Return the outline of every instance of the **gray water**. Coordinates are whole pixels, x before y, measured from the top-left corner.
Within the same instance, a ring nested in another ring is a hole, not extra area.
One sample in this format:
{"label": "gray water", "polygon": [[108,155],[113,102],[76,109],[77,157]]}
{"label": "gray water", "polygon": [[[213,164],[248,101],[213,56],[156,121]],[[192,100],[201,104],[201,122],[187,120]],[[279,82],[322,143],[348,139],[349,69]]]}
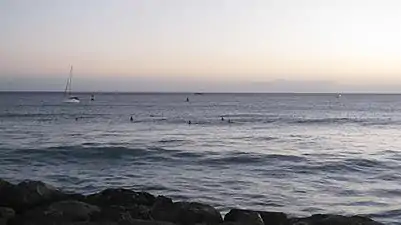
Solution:
{"label": "gray water", "polygon": [[[64,104],[60,93],[0,93],[0,177],[16,182],[25,179],[41,180],[65,189],[85,193],[91,193],[109,187],[122,187],[148,191],[154,194],[163,194],[178,200],[198,201],[210,204],[224,212],[233,207],[253,209],[282,211],[295,215],[308,215],[315,213],[363,214],[389,224],[398,224],[401,219],[401,95],[356,95],[346,94],[339,98],[331,94],[96,94],[94,103],[90,101],[90,94],[79,94],[81,104]],[[129,120],[131,114],[134,121]]]}

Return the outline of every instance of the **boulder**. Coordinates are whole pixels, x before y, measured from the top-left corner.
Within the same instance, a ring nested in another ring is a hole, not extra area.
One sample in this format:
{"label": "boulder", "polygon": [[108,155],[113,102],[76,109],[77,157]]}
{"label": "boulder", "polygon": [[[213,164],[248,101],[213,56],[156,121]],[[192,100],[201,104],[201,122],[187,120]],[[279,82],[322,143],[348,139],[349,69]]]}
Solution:
{"label": "boulder", "polygon": [[106,206],[102,207],[100,212],[93,215],[92,218],[93,221],[116,221],[120,222],[125,221],[130,221],[134,219],[138,219],[149,220],[151,219],[150,212],[149,208],[145,206],[139,205],[133,207],[113,206],[106,207]]}
{"label": "boulder", "polygon": [[9,183],[9,182],[2,179],[0,179],[0,193],[3,189],[4,188],[8,188],[14,186],[13,184]]}
{"label": "boulder", "polygon": [[111,206],[109,207],[102,207],[100,212],[96,213],[92,216],[92,221],[97,221],[95,222],[104,221],[112,221],[119,222],[126,221],[130,221],[133,219],[130,214],[124,207],[120,206]]}
{"label": "boulder", "polygon": [[178,211],[178,215],[176,223],[183,224],[194,224],[198,223],[211,224],[221,223],[223,220],[221,215],[219,211],[218,211],[213,207],[209,205],[204,204],[195,202],[178,202],[174,204],[175,207]]}
{"label": "boulder", "polygon": [[100,208],[97,206],[91,205],[86,203],[73,200],[66,200],[68,201],[63,201],[54,203],[49,206],[47,211],[44,212],[46,216],[63,218],[61,219],[64,221],[87,221],[89,220],[91,215],[95,213],[100,212]]}
{"label": "boulder", "polygon": [[94,204],[100,206],[109,206],[113,205],[124,206],[130,206],[139,205],[152,206],[155,202],[155,196],[145,192],[137,192],[126,189],[118,188],[120,189],[107,189],[99,193],[94,194],[87,196],[85,201],[91,204]]}
{"label": "boulder", "polygon": [[154,205],[151,209],[150,214],[151,218],[155,220],[165,221],[169,221],[171,222],[175,221],[176,215],[173,214],[174,209],[174,205],[173,200],[164,196],[158,196],[155,201]]}
{"label": "boulder", "polygon": [[135,220],[134,218],[134,220],[121,222],[116,222],[102,221],[83,223],[75,224],[61,224],[64,225],[176,225],[168,222],[158,221],[157,221]]}
{"label": "boulder", "polygon": [[265,225],[290,225],[290,221],[286,214],[281,212],[273,212],[261,211],[257,211],[260,215]]}
{"label": "boulder", "polygon": [[6,207],[10,206],[10,200],[12,199],[16,186],[2,179],[0,179],[0,206],[2,206]]}
{"label": "boulder", "polygon": [[154,221],[138,220],[133,220],[129,223],[121,223],[121,225],[125,225],[123,224],[130,225],[175,225],[173,224],[168,222],[158,221]]}
{"label": "boulder", "polygon": [[15,218],[15,211],[11,208],[4,207],[0,207],[0,225],[6,225],[8,220],[13,218],[14,216]]}
{"label": "boulder", "polygon": [[11,208],[4,207],[0,207],[0,218],[5,219],[9,219],[14,217],[15,215],[15,211]]}
{"label": "boulder", "polygon": [[224,220],[224,222],[234,222],[239,224],[254,225],[264,225],[264,224],[263,220],[258,212],[249,210],[236,209],[232,209],[225,215]]}
{"label": "boulder", "polygon": [[180,224],[190,225],[199,223],[206,224],[215,224],[220,223],[223,221],[220,213],[216,209],[211,206],[205,204],[193,202],[179,202],[173,203],[171,199],[165,197],[159,196],[151,210],[151,215],[152,219],[161,221],[165,221]]}
{"label": "boulder", "polygon": [[9,221],[9,225],[36,225],[59,224],[71,224],[77,222],[86,222],[90,221],[92,215],[100,211],[99,207],[87,204],[87,203],[71,200],[67,201],[62,201],[54,203],[47,207],[43,206],[37,207],[33,209],[27,211],[22,214],[17,216]]}
{"label": "boulder", "polygon": [[45,204],[50,203],[62,199],[64,195],[60,191],[53,187],[49,185],[39,181],[26,181],[22,182],[17,185],[13,185],[6,182],[2,181],[0,185],[0,206],[10,207],[17,211],[17,212],[26,210],[26,209]]}
{"label": "boulder", "polygon": [[315,214],[310,217],[298,219],[295,219],[292,224],[293,225],[384,225],[369,218],[360,216],[349,216],[351,217],[338,215],[322,214]]}

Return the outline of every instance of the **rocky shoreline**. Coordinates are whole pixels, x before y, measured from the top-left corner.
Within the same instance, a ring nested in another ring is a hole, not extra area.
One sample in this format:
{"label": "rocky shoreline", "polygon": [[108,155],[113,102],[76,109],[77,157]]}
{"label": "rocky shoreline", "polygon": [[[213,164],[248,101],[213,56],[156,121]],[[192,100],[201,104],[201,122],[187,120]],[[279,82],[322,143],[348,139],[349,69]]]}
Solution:
{"label": "rocky shoreline", "polygon": [[290,218],[286,213],[279,212],[256,211],[240,209],[232,209],[223,217],[220,212],[211,206],[195,202],[178,202],[164,196],[155,196],[146,192],[137,192],[126,189],[107,189],[97,193],[89,195],[62,192],[61,190],[39,181],[24,181],[18,184],[12,184],[0,178],[0,225],[89,225],[189,225],[202,224],[215,225],[219,224],[224,225],[383,225],[366,217],[358,216],[348,216],[321,214],[303,218]]}

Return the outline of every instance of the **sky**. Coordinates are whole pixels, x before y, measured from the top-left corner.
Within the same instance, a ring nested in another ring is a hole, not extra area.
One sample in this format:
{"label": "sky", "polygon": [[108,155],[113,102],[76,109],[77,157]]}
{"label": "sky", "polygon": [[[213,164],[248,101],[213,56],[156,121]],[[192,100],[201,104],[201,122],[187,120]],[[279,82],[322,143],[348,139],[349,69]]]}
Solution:
{"label": "sky", "polygon": [[74,65],[74,76],[73,89],[79,91],[261,91],[378,91],[401,91],[401,1],[397,0],[193,0],[37,0],[0,0],[0,90],[63,90],[69,70],[69,65]]}

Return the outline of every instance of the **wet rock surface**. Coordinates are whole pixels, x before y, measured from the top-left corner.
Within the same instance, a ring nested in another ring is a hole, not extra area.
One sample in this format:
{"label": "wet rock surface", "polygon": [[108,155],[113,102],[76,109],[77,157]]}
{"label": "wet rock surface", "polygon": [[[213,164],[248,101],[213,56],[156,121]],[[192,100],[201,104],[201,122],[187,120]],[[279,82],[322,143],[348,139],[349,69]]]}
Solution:
{"label": "wet rock surface", "polygon": [[15,185],[0,179],[0,225],[118,225],[215,225],[219,224],[226,225],[379,225],[383,224],[366,217],[319,214],[303,218],[292,218],[282,212],[257,211],[240,209],[231,209],[223,218],[219,211],[210,205],[196,202],[176,202],[166,196],[155,196],[146,192],[138,192],[121,188],[104,190],[100,192],[86,196],[73,193],[66,193],[54,187],[39,181],[25,181]]}
{"label": "wet rock surface", "polygon": [[225,215],[224,220],[226,222],[234,222],[242,224],[257,225],[264,225],[264,222],[262,218],[258,212],[249,210],[233,209],[232,209]]}
{"label": "wet rock surface", "polygon": [[193,202],[174,202],[170,199],[166,197],[159,196],[151,210],[151,215],[152,219],[171,222],[179,224],[188,224],[188,225],[201,223],[206,224],[217,224],[223,222],[222,217],[220,213],[216,209],[211,206],[205,204]]}
{"label": "wet rock surface", "polygon": [[381,225],[381,223],[374,221],[373,220],[366,217],[358,216],[344,216],[338,215],[320,214],[316,214],[306,218],[295,219],[292,224],[295,225]]}

